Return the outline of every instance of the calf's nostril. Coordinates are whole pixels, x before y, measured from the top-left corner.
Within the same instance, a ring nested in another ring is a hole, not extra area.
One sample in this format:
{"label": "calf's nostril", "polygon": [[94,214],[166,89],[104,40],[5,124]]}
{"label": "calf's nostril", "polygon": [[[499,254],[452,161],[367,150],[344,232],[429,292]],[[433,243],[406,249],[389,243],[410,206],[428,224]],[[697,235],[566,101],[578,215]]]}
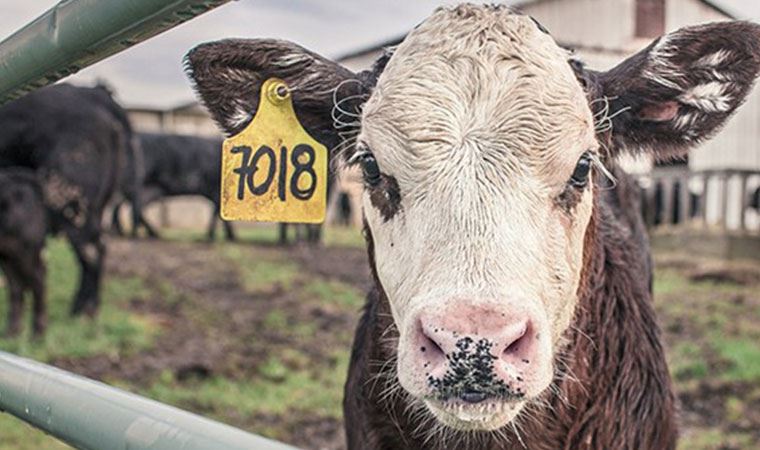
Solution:
{"label": "calf's nostril", "polygon": [[478,391],[470,390],[464,392],[460,394],[460,399],[467,403],[475,404],[480,403],[484,401],[488,398],[488,394]]}
{"label": "calf's nostril", "polygon": [[528,330],[529,328],[527,323],[525,323],[510,336],[511,343],[508,344],[504,351],[505,355],[515,354],[519,352],[522,346],[525,342],[529,335]]}
{"label": "calf's nostril", "polygon": [[439,356],[440,355],[444,355],[444,352],[439,344],[434,340],[428,336],[424,335],[423,343],[420,345],[419,351],[431,357]]}

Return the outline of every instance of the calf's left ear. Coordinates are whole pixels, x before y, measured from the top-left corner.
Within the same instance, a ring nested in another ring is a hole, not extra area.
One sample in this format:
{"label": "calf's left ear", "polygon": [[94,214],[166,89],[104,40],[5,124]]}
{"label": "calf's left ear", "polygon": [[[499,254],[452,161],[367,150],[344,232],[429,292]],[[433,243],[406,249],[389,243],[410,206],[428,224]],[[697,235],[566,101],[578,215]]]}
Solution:
{"label": "calf's left ear", "polygon": [[744,101],[760,70],[760,26],[749,22],[734,21],[714,23],[684,28],[664,36],[655,41],[646,48],[607,72],[595,74],[600,97],[608,102],[595,102],[609,105],[612,151],[642,151],[651,153],[662,160],[683,155],[693,146],[712,136]]}

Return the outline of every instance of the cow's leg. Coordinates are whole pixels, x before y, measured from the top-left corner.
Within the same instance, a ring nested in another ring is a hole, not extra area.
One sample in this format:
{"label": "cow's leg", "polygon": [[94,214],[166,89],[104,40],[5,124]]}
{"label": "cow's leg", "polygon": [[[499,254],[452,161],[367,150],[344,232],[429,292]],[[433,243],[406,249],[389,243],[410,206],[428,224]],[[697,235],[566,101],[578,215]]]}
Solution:
{"label": "cow's leg", "polygon": [[[141,192],[137,191],[132,197],[131,202],[131,214],[132,228],[131,233],[133,238],[137,238],[140,224],[146,223],[143,216],[142,211],[142,198]],[[149,234],[153,231],[150,225],[146,225],[146,230]]]}
{"label": "cow's leg", "polygon": [[279,223],[278,228],[278,241],[279,245],[286,245],[288,241],[287,234],[287,226],[289,226],[285,223]]}
{"label": "cow's leg", "polygon": [[111,231],[116,233],[119,236],[124,236],[124,230],[121,223],[120,218],[120,212],[123,202],[119,200],[113,207],[111,218]]}
{"label": "cow's leg", "polygon": [[39,250],[32,260],[32,265],[29,269],[32,271],[31,276],[31,286],[33,297],[33,317],[32,328],[34,336],[42,336],[47,328],[46,291],[46,267],[44,259],[42,257],[42,250]]}
{"label": "cow's leg", "polygon": [[100,287],[105,256],[105,246],[101,240],[99,228],[90,225],[82,228],[72,228],[67,231],[68,237],[80,263],[81,268],[80,285],[71,309],[71,315],[86,314],[93,317],[97,311],[99,304]]}
{"label": "cow's leg", "polygon": [[220,204],[215,202],[214,207],[214,212],[212,213],[211,222],[209,226],[209,230],[208,239],[212,242],[215,238],[216,225],[217,221],[221,221],[222,225],[224,229],[226,239],[229,241],[236,241],[236,237],[233,226],[230,222],[220,218]]}
{"label": "cow's leg", "polygon": [[149,237],[155,239],[160,238],[159,234],[155,229],[147,220],[144,216],[141,216],[139,220],[142,225],[146,230],[147,233]]}
{"label": "cow's leg", "polygon": [[14,263],[3,263],[2,268],[7,281],[9,302],[8,317],[7,327],[5,333],[9,337],[18,335],[21,329],[21,316],[23,308],[23,286],[18,269]]}
{"label": "cow's leg", "polygon": [[214,241],[216,234],[216,226],[220,209],[220,204],[214,204],[214,208],[210,218],[210,220],[207,231],[207,241]]}
{"label": "cow's leg", "polygon": [[311,244],[315,245],[321,243],[322,229],[322,225],[307,225],[307,241]]}
{"label": "cow's leg", "polygon": [[228,241],[236,241],[237,239],[232,223],[228,221],[222,220],[222,224],[224,228],[225,234]]}
{"label": "cow's leg", "polygon": [[133,228],[135,232],[140,225],[144,227],[147,233],[150,238],[159,238],[160,236],[153,226],[149,223],[143,214],[143,209],[148,205],[161,197],[163,193],[160,189],[152,188],[142,188],[139,194],[140,199],[138,208],[133,207],[133,219],[134,223]]}

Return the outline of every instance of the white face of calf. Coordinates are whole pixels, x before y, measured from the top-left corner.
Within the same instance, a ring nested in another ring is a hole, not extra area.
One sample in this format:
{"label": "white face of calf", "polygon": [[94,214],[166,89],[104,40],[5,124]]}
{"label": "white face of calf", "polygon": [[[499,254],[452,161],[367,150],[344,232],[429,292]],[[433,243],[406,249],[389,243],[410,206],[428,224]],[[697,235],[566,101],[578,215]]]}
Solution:
{"label": "white face of calf", "polygon": [[[523,402],[541,393],[553,380],[553,354],[573,316],[582,266],[584,234],[592,212],[592,188],[584,174],[598,149],[593,118],[583,91],[567,61],[568,55],[527,16],[512,14],[507,10],[476,9],[465,12],[440,11],[410,33],[393,54],[363,110],[357,159],[375,159],[382,176],[376,185],[369,184],[364,197],[364,212],[375,243],[375,260],[378,277],[387,295],[400,336],[398,347],[398,374],[401,385],[415,397],[422,398],[439,419],[458,428],[498,428],[518,413]],[[464,370],[457,374],[451,356],[460,355]],[[477,380],[469,376],[482,371]]]}
{"label": "white face of calf", "polygon": [[[438,11],[410,33],[390,57],[372,71],[355,74],[292,43],[270,40],[229,40],[200,45],[187,56],[188,69],[207,107],[230,135],[242,130],[255,112],[260,84],[269,77],[280,77],[292,86],[296,113],[312,135],[330,147],[337,147],[349,121],[355,123],[355,144],[339,156],[362,165],[365,179],[364,211],[374,244],[374,261],[380,286],[387,296],[398,333],[396,374],[403,389],[445,424],[458,429],[496,429],[508,423],[552,384],[557,356],[578,304],[587,230],[593,214],[595,190],[591,181],[592,162],[614,159],[621,151],[648,151],[660,157],[676,156],[716,131],[744,99],[760,67],[760,33],[756,24],[729,22],[682,29],[658,41],[607,73],[597,73],[568,62],[568,55],[534,21],[502,7],[466,5]],[[593,115],[587,99],[606,110]]]}

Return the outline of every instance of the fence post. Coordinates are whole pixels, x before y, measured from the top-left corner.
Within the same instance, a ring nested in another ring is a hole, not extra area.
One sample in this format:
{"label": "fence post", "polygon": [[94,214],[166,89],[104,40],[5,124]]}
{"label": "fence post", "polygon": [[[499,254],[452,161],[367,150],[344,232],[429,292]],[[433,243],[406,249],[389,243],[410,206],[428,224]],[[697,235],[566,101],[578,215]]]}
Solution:
{"label": "fence post", "polygon": [[678,222],[680,224],[685,224],[689,220],[690,216],[690,199],[689,182],[690,178],[688,173],[679,178],[679,184],[680,188],[679,193],[679,205],[680,203]]}
{"label": "fence post", "polygon": [[721,210],[720,227],[724,232],[727,228],[728,220],[729,198],[729,192],[730,182],[732,177],[730,171],[726,171],[720,176],[722,189],[721,192]]}
{"label": "fence post", "polygon": [[704,172],[701,177],[703,186],[703,191],[701,196],[699,200],[699,208],[700,220],[704,228],[708,227],[707,213],[707,209],[709,189],[709,180],[710,182],[709,172]]}
{"label": "fence post", "polygon": [[63,0],[36,19],[0,43],[0,105],[19,97],[27,92],[54,82],[96,62],[193,18],[231,0]]}

